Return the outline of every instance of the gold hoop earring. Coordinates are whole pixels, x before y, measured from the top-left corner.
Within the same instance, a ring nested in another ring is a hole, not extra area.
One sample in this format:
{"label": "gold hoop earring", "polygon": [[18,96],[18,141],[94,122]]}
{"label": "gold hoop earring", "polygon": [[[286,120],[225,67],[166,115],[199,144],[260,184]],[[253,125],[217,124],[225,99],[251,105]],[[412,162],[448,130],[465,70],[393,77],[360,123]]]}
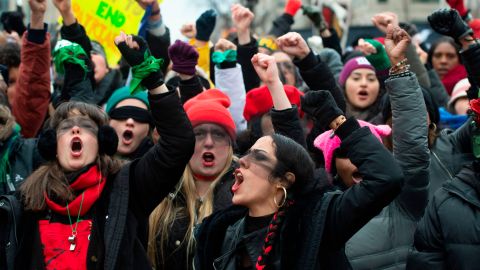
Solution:
{"label": "gold hoop earring", "polygon": [[280,208],[284,206],[286,202],[287,198],[287,191],[285,187],[283,186],[277,186],[277,189],[281,188],[282,189],[284,193],[284,197],[280,205],[278,203],[276,199],[276,192],[274,195],[274,202],[277,207]]}

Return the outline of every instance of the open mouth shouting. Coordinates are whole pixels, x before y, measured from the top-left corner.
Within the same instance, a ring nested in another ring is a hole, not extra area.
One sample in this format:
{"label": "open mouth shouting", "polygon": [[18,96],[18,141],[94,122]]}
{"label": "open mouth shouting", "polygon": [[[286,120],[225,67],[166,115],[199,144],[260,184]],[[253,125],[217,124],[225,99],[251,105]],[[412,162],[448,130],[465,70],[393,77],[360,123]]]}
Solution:
{"label": "open mouth shouting", "polygon": [[358,93],[359,98],[362,100],[363,100],[367,99],[369,95],[368,92],[369,91],[364,90],[360,90]]}
{"label": "open mouth shouting", "polygon": [[236,169],[234,172],[235,181],[232,187],[231,186],[231,191],[234,193],[238,190],[240,185],[242,184],[244,180],[243,175],[240,170],[241,169]]}
{"label": "open mouth shouting", "polygon": [[133,139],[134,135],[132,130],[125,130],[122,135],[122,143],[125,145],[130,145],[133,141]]}
{"label": "open mouth shouting", "polygon": [[202,156],[202,162],[203,166],[208,167],[213,167],[215,164],[215,157],[213,153],[209,152],[204,152]]}
{"label": "open mouth shouting", "polygon": [[73,157],[80,157],[83,151],[83,145],[81,139],[78,137],[74,137],[70,143],[71,153]]}

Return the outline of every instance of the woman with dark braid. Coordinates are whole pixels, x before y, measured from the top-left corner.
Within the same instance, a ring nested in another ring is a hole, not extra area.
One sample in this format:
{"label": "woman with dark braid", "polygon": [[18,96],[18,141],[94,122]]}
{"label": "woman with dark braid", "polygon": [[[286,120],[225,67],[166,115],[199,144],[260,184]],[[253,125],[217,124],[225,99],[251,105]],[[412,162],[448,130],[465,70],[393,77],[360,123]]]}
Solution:
{"label": "woman with dark braid", "polygon": [[[349,158],[363,176],[363,181],[342,192],[330,192],[321,186],[321,182],[327,180],[324,170],[314,171],[314,164],[304,147],[293,140],[278,134],[261,137],[239,161],[239,166],[234,173],[235,181],[232,187],[233,197],[233,206],[217,212],[206,218],[196,231],[196,255],[194,263],[197,270],[216,269],[348,269],[349,265],[344,252],[344,244],[351,236],[395,198],[401,190],[402,173],[392,156],[372,134],[368,127],[361,128],[355,118],[346,119],[328,91],[312,91],[307,93],[302,104],[302,109],[314,116],[324,128],[330,127],[341,139],[341,152]],[[258,54],[252,58],[252,62],[261,80],[272,87],[279,83],[274,57]]]}

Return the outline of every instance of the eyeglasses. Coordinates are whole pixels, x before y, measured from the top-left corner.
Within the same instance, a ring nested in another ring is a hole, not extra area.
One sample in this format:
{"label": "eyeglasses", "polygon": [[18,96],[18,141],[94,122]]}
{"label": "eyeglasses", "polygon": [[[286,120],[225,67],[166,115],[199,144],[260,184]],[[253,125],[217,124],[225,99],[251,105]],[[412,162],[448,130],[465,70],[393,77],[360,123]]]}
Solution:
{"label": "eyeglasses", "polygon": [[76,116],[74,117],[68,118],[60,122],[57,129],[57,134],[63,134],[69,131],[70,130],[75,126],[85,129],[90,132],[96,135],[98,131],[98,128],[95,122],[89,118],[84,116]]}
{"label": "eyeglasses", "polygon": [[292,63],[288,62],[277,62],[278,65],[280,70],[284,70],[285,69],[291,72],[294,72],[295,68],[295,67]]}
{"label": "eyeglasses", "polygon": [[250,162],[255,163],[255,164],[260,166],[272,172],[275,167],[275,162],[276,162],[273,158],[269,157],[265,151],[257,149],[250,149],[240,158]]}
{"label": "eyeglasses", "polygon": [[210,133],[210,137],[213,142],[219,145],[226,145],[230,143],[230,138],[228,134],[224,131],[220,129],[212,129],[196,128],[198,129],[194,129],[194,131],[195,137],[197,142],[203,142],[207,139],[208,135]]}

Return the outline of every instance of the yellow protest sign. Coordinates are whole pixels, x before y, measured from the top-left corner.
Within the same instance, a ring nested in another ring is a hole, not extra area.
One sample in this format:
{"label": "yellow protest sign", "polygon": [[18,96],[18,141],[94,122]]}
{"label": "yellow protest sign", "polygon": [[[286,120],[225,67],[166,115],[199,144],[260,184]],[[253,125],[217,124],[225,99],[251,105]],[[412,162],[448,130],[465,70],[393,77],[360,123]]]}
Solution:
{"label": "yellow protest sign", "polygon": [[90,39],[100,42],[104,47],[107,56],[107,60],[110,66],[116,66],[121,56],[114,43],[114,38],[122,31],[128,34],[137,34],[141,19],[145,11],[139,6],[135,0],[72,0],[72,8],[79,23],[83,25]]}

